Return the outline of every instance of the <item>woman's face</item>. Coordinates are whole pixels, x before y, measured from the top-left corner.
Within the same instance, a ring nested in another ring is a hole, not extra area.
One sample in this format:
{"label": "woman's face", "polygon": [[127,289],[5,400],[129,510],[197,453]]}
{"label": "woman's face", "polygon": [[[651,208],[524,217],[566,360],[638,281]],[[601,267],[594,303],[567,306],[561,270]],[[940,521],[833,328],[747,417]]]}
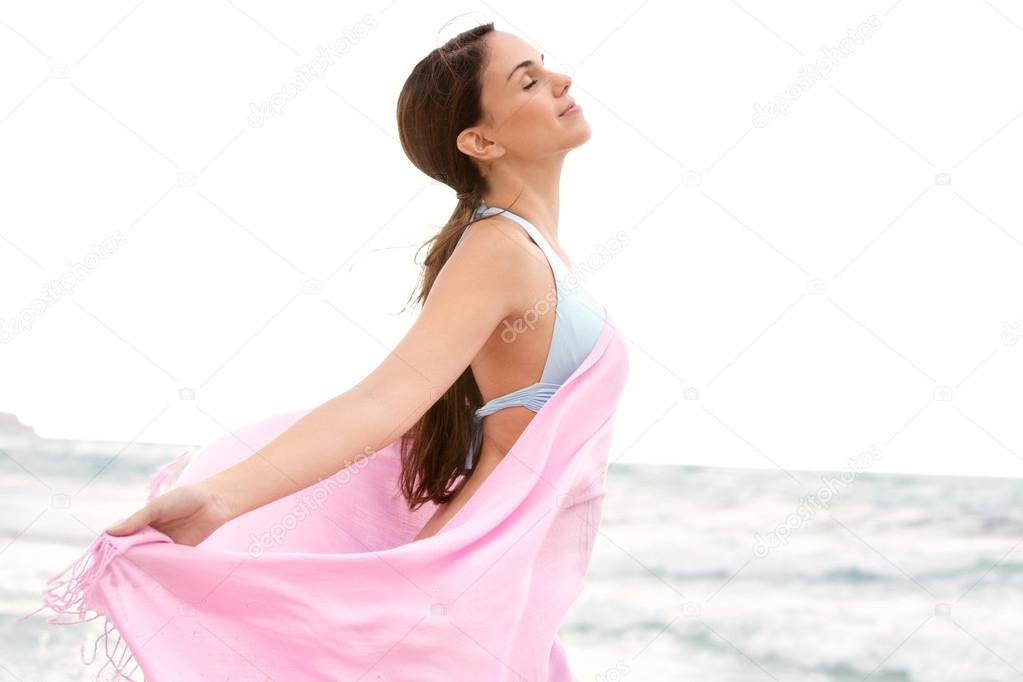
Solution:
{"label": "woman's face", "polygon": [[505,154],[517,159],[531,160],[561,154],[586,142],[593,132],[580,109],[566,115],[561,115],[574,101],[569,91],[572,81],[569,76],[545,69],[542,54],[515,35],[500,31],[493,31],[484,36],[491,56],[482,77],[482,104],[484,119],[480,126],[482,134],[496,144],[483,157],[491,158]]}

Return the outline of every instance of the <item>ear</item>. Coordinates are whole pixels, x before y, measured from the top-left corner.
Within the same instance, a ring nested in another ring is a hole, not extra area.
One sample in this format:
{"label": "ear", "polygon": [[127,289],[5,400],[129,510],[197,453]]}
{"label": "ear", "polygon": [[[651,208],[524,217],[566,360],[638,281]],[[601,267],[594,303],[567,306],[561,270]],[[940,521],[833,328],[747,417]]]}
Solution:
{"label": "ear", "polygon": [[458,149],[471,158],[479,159],[483,161],[492,160],[503,155],[505,149],[500,144],[486,136],[482,128],[476,126],[464,129],[456,139],[456,145]]}

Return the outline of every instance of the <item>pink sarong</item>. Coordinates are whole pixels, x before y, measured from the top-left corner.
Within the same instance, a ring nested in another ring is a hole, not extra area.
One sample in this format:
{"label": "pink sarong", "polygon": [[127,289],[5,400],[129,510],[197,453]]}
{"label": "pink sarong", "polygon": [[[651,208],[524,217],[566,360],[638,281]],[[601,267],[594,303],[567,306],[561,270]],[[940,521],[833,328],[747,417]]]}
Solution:
{"label": "pink sarong", "polygon": [[[109,671],[104,679],[144,679],[148,682],[275,680],[430,680],[575,682],[556,632],[566,612],[581,591],[602,511],[610,442],[618,403],[629,369],[623,340],[608,318],[591,353],[536,414],[487,480],[436,535],[410,543],[437,508],[432,502],[410,513],[397,485],[401,465],[398,440],[323,481],[231,520],[196,547],[178,544],[149,525],[124,538],[101,533],[78,560],[48,582],[43,606],[78,623],[104,616],[104,630],[95,643],[122,678]],[[269,417],[222,437],[163,466],[150,481],[150,498],[166,486],[198,481],[247,457],[304,415],[301,411]]]}

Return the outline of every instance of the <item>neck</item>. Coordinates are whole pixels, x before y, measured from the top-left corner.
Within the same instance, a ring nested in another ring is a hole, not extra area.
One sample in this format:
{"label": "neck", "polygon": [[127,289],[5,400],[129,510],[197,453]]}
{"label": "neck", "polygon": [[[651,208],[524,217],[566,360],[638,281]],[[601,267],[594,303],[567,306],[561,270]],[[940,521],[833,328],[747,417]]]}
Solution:
{"label": "neck", "polygon": [[552,240],[556,242],[560,199],[560,180],[565,154],[560,154],[555,157],[526,162],[494,164],[486,175],[491,190],[483,195],[485,205],[506,209],[526,219]]}

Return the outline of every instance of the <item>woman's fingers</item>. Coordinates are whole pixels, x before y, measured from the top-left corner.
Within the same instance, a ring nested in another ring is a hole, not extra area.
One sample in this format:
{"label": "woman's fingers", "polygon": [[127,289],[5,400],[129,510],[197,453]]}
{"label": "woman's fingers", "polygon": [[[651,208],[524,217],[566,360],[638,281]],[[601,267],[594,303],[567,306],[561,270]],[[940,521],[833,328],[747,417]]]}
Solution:
{"label": "woman's fingers", "polygon": [[177,543],[195,546],[223,524],[230,518],[208,488],[202,485],[190,484],[176,488],[156,497],[130,516],[117,522],[104,530],[112,536],[131,535],[148,524]]}
{"label": "woman's fingers", "polygon": [[121,521],[106,529],[106,532],[114,536],[127,535],[133,533],[138,529],[152,521],[154,516],[152,504],[147,506]]}

